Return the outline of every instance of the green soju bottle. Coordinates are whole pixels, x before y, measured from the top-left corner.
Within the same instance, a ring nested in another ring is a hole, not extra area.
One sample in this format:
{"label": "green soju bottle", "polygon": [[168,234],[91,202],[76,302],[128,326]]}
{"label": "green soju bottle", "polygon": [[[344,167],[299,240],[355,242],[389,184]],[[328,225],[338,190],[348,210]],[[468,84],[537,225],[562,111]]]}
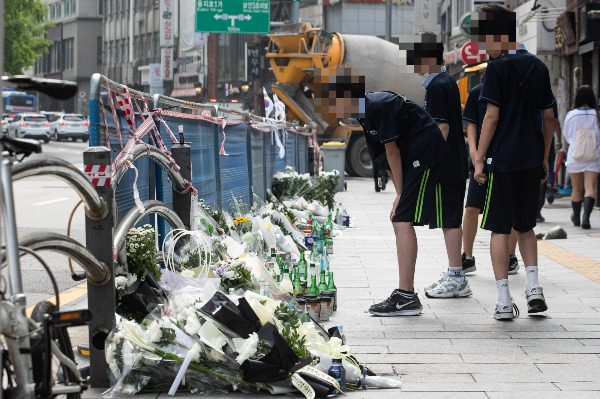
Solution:
{"label": "green soju bottle", "polygon": [[298,266],[294,266],[294,278],[292,284],[293,282],[294,292],[294,296],[295,298],[298,293],[302,293],[302,283],[300,279],[300,275]]}
{"label": "green soju bottle", "polygon": [[335,295],[334,296],[334,311],[338,310],[337,309],[337,288],[334,283],[334,281],[333,272],[329,272],[329,277],[328,281],[327,290],[333,291]]}
{"label": "green soju bottle", "polygon": [[283,257],[281,256],[280,255],[277,259],[277,263],[279,271],[279,273],[277,276],[277,282],[281,282],[284,274],[285,269],[285,265],[283,261]]}
{"label": "green soju bottle", "polygon": [[319,291],[320,292],[324,290],[327,290],[326,275],[324,270],[321,270],[320,277],[320,281],[318,285],[317,284],[317,288]]}
{"label": "green soju bottle", "polygon": [[317,287],[316,276],[317,275],[313,274],[311,276],[311,282],[310,286],[308,290],[308,294],[316,295],[318,296],[319,295],[319,291]]}
{"label": "green soju bottle", "polygon": [[333,227],[332,218],[332,214],[330,213],[327,221],[324,225],[323,230],[323,234],[324,238],[330,238],[332,235]]}
{"label": "green soju bottle", "polygon": [[304,251],[300,251],[300,259],[298,263],[300,280],[302,281],[306,281],[307,279],[307,260],[306,262]]}

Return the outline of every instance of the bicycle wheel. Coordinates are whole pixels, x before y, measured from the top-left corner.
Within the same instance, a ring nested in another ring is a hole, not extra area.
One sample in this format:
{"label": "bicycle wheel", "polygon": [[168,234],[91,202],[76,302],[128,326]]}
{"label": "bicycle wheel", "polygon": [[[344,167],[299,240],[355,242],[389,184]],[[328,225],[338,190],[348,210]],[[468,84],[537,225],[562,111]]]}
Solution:
{"label": "bicycle wheel", "polygon": [[[41,338],[31,339],[31,349],[33,366],[34,380],[37,384],[41,384],[43,376],[46,353],[44,351],[43,341]],[[54,385],[58,384],[63,385],[74,385],[78,386],[79,382],[73,373],[65,366],[51,353],[52,358],[51,363],[52,367],[51,376],[51,384]],[[61,352],[70,359],[74,361],[74,357],[67,329],[53,327],[51,330],[52,338],[57,344]],[[43,320],[43,316],[56,310],[55,305],[47,301],[44,301],[37,304],[32,313],[31,318],[40,324]],[[68,399],[80,399],[80,393],[71,393],[64,395],[59,395],[54,397]]]}

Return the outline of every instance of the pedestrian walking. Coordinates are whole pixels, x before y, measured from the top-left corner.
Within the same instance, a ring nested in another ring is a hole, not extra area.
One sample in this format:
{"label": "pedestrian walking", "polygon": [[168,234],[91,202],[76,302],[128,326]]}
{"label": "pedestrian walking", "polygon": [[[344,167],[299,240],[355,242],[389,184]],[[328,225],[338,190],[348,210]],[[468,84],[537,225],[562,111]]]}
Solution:
{"label": "pedestrian walking", "polygon": [[369,312],[377,316],[400,316],[421,314],[422,306],[414,288],[414,277],[417,252],[417,240],[414,227],[427,224],[434,207],[435,189],[447,150],[445,140],[436,123],[424,109],[406,97],[389,92],[365,93],[364,77],[360,77],[354,68],[332,68],[315,71],[315,109],[318,114],[334,114],[339,118],[360,114],[359,121],[363,127],[368,149],[373,162],[387,170],[396,192],[390,215],[396,238],[399,278],[399,285],[387,299],[370,307]]}
{"label": "pedestrian walking", "polygon": [[[526,51],[525,47],[516,41],[516,14],[495,3],[482,5],[472,18],[471,31],[474,38],[492,59],[488,65],[480,99],[487,104],[483,125],[475,162],[475,181],[481,184],[488,182],[481,227],[491,231],[490,250],[498,294],[494,317],[499,320],[510,320],[518,315],[518,310],[510,293],[508,279],[509,250],[508,241],[512,228],[517,232],[519,246],[525,267],[527,280],[525,292],[529,314],[547,311],[547,306],[538,277],[537,242],[533,229],[536,224],[537,207],[540,185],[548,177],[548,157],[554,126],[552,107],[554,100],[551,89],[548,69],[541,60]],[[542,110],[542,129],[537,122],[537,113]]]}
{"label": "pedestrian walking", "polygon": [[466,146],[462,129],[462,117],[460,95],[456,81],[442,65],[443,55],[443,44],[433,32],[420,32],[420,40],[413,44],[413,48],[407,57],[409,64],[413,62],[415,72],[421,75],[430,74],[423,83],[426,90],[424,107],[437,124],[445,138],[448,146],[447,156],[443,163],[442,174],[435,190],[435,207],[429,225],[431,229],[442,228],[448,259],[448,268],[446,273],[442,273],[442,278],[425,287],[425,296],[439,298],[465,297],[473,294],[464,273],[476,270],[474,266],[464,269],[461,255],[462,239],[462,221],[468,166]]}
{"label": "pedestrian walking", "polygon": [[[571,201],[573,212],[571,217],[572,223],[576,226],[580,226],[584,229],[591,229],[590,218],[596,199],[596,189],[598,177],[600,170],[600,114],[595,94],[590,86],[581,86],[577,91],[572,108],[566,115],[564,125],[564,136],[568,144],[567,159],[567,170],[571,179],[572,187]],[[581,214],[582,204],[584,210],[582,219]]]}
{"label": "pedestrian walking", "polygon": [[[542,216],[541,211],[547,199],[548,203],[552,204],[554,200],[553,191],[553,185],[555,173],[554,174],[555,158],[555,149],[562,149],[562,137],[560,124],[558,118],[558,113],[556,100],[553,106],[554,122],[554,129],[556,136],[556,142],[553,134],[548,160],[549,164],[549,172],[548,179],[542,183],[538,199],[538,213],[535,220],[539,223],[545,222],[545,218]],[[540,126],[541,124],[541,114],[540,112],[538,119]]]}

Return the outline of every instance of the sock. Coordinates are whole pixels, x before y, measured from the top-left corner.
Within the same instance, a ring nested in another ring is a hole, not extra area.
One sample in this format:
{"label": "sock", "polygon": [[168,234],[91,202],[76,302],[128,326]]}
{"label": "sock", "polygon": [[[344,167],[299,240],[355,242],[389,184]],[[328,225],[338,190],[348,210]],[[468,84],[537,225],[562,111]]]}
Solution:
{"label": "sock", "polygon": [[526,266],[525,269],[526,271],[527,287],[538,286],[540,285],[538,279],[538,266]]}
{"label": "sock", "polygon": [[470,260],[473,259],[473,258],[474,257],[470,256],[465,255],[466,259]]}
{"label": "sock", "polygon": [[462,284],[464,282],[465,276],[463,271],[462,266],[460,267],[449,267],[448,270],[448,276],[454,280]]}
{"label": "sock", "polygon": [[415,292],[413,291],[407,291],[399,289],[397,289],[396,288],[395,293],[400,295],[406,298],[410,299],[414,298],[415,294]]}
{"label": "sock", "polygon": [[509,291],[508,280],[509,279],[504,279],[500,280],[497,280],[496,283],[498,291],[498,302],[511,302],[512,299]]}

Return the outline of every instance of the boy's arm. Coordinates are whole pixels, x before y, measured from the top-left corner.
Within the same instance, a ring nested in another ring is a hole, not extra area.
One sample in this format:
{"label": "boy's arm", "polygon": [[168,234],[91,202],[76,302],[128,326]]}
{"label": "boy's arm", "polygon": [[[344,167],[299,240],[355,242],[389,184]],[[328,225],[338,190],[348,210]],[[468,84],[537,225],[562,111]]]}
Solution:
{"label": "boy's arm", "polygon": [[482,127],[482,131],[481,134],[475,162],[475,173],[474,177],[477,182],[481,184],[485,183],[487,177],[484,172],[484,161],[491,142],[494,136],[499,119],[499,107],[487,102],[487,108]]}
{"label": "boy's arm", "polygon": [[544,165],[545,175],[542,180],[543,183],[547,179],[549,172],[549,166],[548,161],[549,153],[555,128],[554,114],[552,108],[547,108],[542,111],[543,122],[542,123],[543,132],[545,145],[544,160],[543,165]]}
{"label": "boy's arm", "polygon": [[449,133],[449,124],[444,122],[437,122],[437,124],[443,135],[445,141],[447,141],[447,140]]}
{"label": "boy's arm", "polygon": [[475,164],[476,157],[477,151],[477,143],[476,139],[477,133],[477,124],[470,122],[468,122],[467,133],[467,137],[469,150],[472,163]]}
{"label": "boy's arm", "polygon": [[560,125],[558,118],[554,118],[554,122],[556,135],[557,139],[556,144],[556,148],[558,149],[562,149],[562,133]]}
{"label": "boy's arm", "polygon": [[396,191],[396,195],[390,215],[390,220],[394,220],[393,219],[402,194],[403,186],[403,179],[402,162],[400,150],[395,142],[390,142],[385,144],[386,154],[390,168],[390,174]]}

